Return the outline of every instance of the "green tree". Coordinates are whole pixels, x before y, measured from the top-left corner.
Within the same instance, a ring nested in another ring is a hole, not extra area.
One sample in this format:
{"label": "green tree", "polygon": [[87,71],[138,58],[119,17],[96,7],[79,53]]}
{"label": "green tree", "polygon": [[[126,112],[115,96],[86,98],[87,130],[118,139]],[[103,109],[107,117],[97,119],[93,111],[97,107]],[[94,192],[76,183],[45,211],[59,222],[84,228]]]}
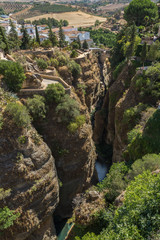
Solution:
{"label": "green tree", "polygon": [[40,70],[45,70],[48,66],[47,62],[41,58],[40,59],[36,59],[36,62]]}
{"label": "green tree", "polygon": [[124,12],[124,16],[125,20],[129,23],[131,23],[136,22],[134,23],[138,26],[142,25],[146,25],[146,21],[145,19],[146,15],[149,19],[147,20],[147,24],[151,24],[152,22],[158,18],[158,9],[155,3],[154,3],[150,0],[132,0],[128,7],[125,8]]}
{"label": "green tree", "polygon": [[14,92],[18,92],[21,88],[24,80],[25,80],[25,76],[23,67],[18,62],[14,62],[1,60],[0,63],[0,74],[4,75],[3,76],[2,81],[4,81],[6,84],[9,90]]}
{"label": "green tree", "polygon": [[66,94],[61,100],[61,101],[56,108],[56,113],[58,114],[62,121],[68,123],[74,121],[76,117],[80,114],[79,107],[78,103],[68,95]]}
{"label": "green tree", "polygon": [[45,48],[49,48],[52,47],[52,42],[48,39],[44,40],[41,44],[41,46]]}
{"label": "green tree", "polygon": [[45,98],[42,96],[38,95],[34,95],[34,97],[33,98],[29,98],[27,99],[27,103],[26,105],[30,113],[34,120],[43,119],[45,118],[46,111],[45,102]]}
{"label": "green tree", "polygon": [[16,28],[13,22],[12,21],[11,19],[10,21],[10,27],[11,27],[8,38],[9,39],[9,43],[11,47],[12,48],[19,49],[20,43],[20,41],[18,37],[18,32],[17,34]]}
{"label": "green tree", "polygon": [[82,47],[84,49],[88,49],[89,48],[88,44],[86,40],[84,40]]}
{"label": "green tree", "polygon": [[64,47],[65,43],[65,37],[64,32],[61,25],[60,24],[59,31],[59,45],[60,47]]}
{"label": "green tree", "polygon": [[23,105],[19,103],[14,102],[10,102],[12,103],[9,103],[5,109],[5,113],[6,111],[12,118],[12,119],[17,126],[18,127],[22,128],[23,127],[27,127],[29,126],[31,121],[27,108]]}
{"label": "green tree", "polygon": [[142,47],[141,58],[142,64],[143,62],[143,66],[144,68],[144,63],[146,60],[147,56],[148,48],[146,43],[144,43]]}
{"label": "green tree", "polygon": [[63,20],[63,26],[68,26],[69,24],[69,22],[67,20]]}
{"label": "green tree", "polygon": [[22,35],[22,40],[21,49],[28,49],[30,45],[30,37],[28,33],[27,32],[26,27],[25,29],[24,25],[23,23],[21,31]]}
{"label": "green tree", "polygon": [[55,34],[52,30],[50,26],[49,27],[49,39],[52,44],[53,47],[57,45],[58,41],[57,42],[57,38]]}
{"label": "green tree", "polygon": [[135,50],[136,36],[136,29],[137,31],[135,24],[134,24],[130,27],[131,31],[130,36],[130,41],[128,46],[126,50],[126,53],[127,61],[129,57],[132,56],[133,56]]}
{"label": "green tree", "polygon": [[5,52],[5,53],[9,53],[9,48],[8,39],[7,38],[4,30],[3,27],[0,26],[0,33],[1,39],[4,44],[4,48],[3,48]]}
{"label": "green tree", "polygon": [[77,42],[79,45],[79,49],[81,49],[81,42],[79,37],[78,35]]}
{"label": "green tree", "polygon": [[100,25],[100,21],[98,20],[95,21],[95,26],[99,26]]}
{"label": "green tree", "polygon": [[36,24],[35,26],[36,38],[36,43],[37,41],[39,45],[40,43],[40,39],[38,31]]}
{"label": "green tree", "polygon": [[65,90],[63,86],[59,83],[55,84],[49,84],[45,90],[45,97],[48,103],[52,103],[54,101],[57,103],[59,103],[65,94]]}

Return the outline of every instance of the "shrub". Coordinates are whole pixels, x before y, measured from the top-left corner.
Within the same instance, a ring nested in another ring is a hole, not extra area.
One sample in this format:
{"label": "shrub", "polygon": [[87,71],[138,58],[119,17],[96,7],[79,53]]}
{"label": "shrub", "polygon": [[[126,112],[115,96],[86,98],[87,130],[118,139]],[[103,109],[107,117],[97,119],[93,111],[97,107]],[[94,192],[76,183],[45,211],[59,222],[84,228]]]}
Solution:
{"label": "shrub", "polygon": [[49,84],[46,89],[45,92],[45,97],[47,101],[47,102],[52,103],[54,100],[57,103],[59,103],[64,96],[65,94],[65,90],[63,86],[59,83],[55,84]]}
{"label": "shrub", "polygon": [[67,126],[68,130],[72,133],[76,133],[75,132],[78,128],[78,127],[77,123],[73,122],[72,122]]}
{"label": "shrub", "polygon": [[50,61],[51,66],[56,67],[54,68],[58,68],[59,64],[58,60],[56,59],[51,58]]}
{"label": "shrub", "polygon": [[85,115],[80,115],[76,117],[75,121],[78,126],[79,127],[83,125],[86,121],[86,119]]}
{"label": "shrub", "polygon": [[4,75],[3,76],[2,80],[5,82],[9,90],[14,92],[18,92],[21,88],[24,80],[25,80],[25,76],[23,68],[20,64],[21,63],[16,62],[8,61],[1,60],[0,63],[0,74]]}
{"label": "shrub", "polygon": [[3,207],[5,208],[0,208],[0,230],[3,230],[9,228],[20,215],[19,213],[15,213],[15,211],[13,210],[11,210],[7,207]]}
{"label": "shrub", "polygon": [[61,118],[63,122],[69,123],[70,122],[74,121],[76,117],[80,114],[79,110],[79,106],[77,102],[68,95],[65,95],[62,100],[61,103],[60,102],[56,108],[56,111]]}
{"label": "shrub", "polygon": [[85,96],[86,92],[85,89],[88,87],[84,84],[79,83],[78,85],[77,83],[77,88],[82,90],[82,91]]}
{"label": "shrub", "polygon": [[68,66],[70,71],[71,71],[72,75],[74,78],[78,78],[80,76],[81,72],[81,68],[79,64],[78,64],[73,60],[69,62]]}
{"label": "shrub", "polygon": [[47,62],[43,59],[39,58],[41,59],[36,59],[37,64],[39,68],[39,69],[44,70],[48,67],[48,66]]}
{"label": "shrub", "polygon": [[6,108],[5,111],[6,112],[10,115],[11,115],[14,122],[18,127],[26,127],[30,124],[31,120],[29,115],[28,112],[27,108],[23,105],[19,103],[16,103],[12,102],[14,103],[9,103]]}
{"label": "shrub", "polygon": [[46,112],[45,103],[45,98],[39,95],[34,95],[34,97],[32,98],[28,98],[27,100],[27,104],[26,104],[29,111],[34,120],[38,120],[40,118],[44,119],[45,117]]}
{"label": "shrub", "polygon": [[85,115],[80,115],[76,117],[74,122],[71,122],[67,127],[70,132],[74,133],[78,128],[84,124],[86,120]]}
{"label": "shrub", "polygon": [[115,69],[113,73],[113,77],[115,81],[122,70],[125,65],[125,61],[123,61],[120,63],[119,64]]}
{"label": "shrub", "polygon": [[71,58],[75,58],[79,55],[78,54],[76,50],[72,50],[71,54],[70,55]]}
{"label": "shrub", "polygon": [[132,161],[137,159],[140,158],[148,153],[156,153],[156,154],[160,153],[160,147],[159,142],[160,136],[159,138],[160,126],[160,110],[157,109],[149,119],[146,124],[144,129],[143,132],[139,132],[129,145],[128,144],[127,149],[124,153],[124,157],[126,158],[128,156],[131,161],[132,159]]}
{"label": "shrub", "polygon": [[144,156],[143,155],[142,159],[139,159],[137,160],[131,165],[131,169],[128,171],[127,178],[132,180],[136,176],[137,176],[147,170],[150,170],[151,172],[155,170],[160,169],[160,155],[152,154],[148,154]]}
{"label": "shrub", "polygon": [[107,176],[102,182],[98,184],[98,189],[100,190],[107,189],[108,191],[106,194],[106,200],[110,202],[113,202],[116,197],[124,190],[127,185],[126,180],[125,182],[124,178],[128,170],[128,168],[124,162],[120,162],[122,163],[114,163],[111,168]]}
{"label": "shrub", "polygon": [[144,111],[147,107],[147,105],[141,103],[140,102],[137,106],[129,108],[130,109],[125,110],[125,111],[123,115],[123,120],[124,124],[128,124],[131,129],[136,123],[137,123],[141,116],[141,112]]}

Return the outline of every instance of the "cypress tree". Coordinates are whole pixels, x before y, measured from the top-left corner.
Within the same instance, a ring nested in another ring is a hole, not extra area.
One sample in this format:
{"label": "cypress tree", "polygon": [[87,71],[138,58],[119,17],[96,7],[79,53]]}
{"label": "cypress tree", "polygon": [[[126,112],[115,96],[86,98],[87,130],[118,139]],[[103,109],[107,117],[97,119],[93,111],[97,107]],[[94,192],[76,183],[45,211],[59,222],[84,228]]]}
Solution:
{"label": "cypress tree", "polygon": [[53,33],[51,28],[49,25],[49,39],[52,44],[53,47],[57,45],[57,38],[55,34],[56,33]]}
{"label": "cypress tree", "polygon": [[25,29],[24,25],[23,23],[21,31],[23,35],[22,36],[22,40],[21,49],[28,49],[29,47],[30,41],[30,37],[28,33],[27,32],[26,27]]}
{"label": "cypress tree", "polygon": [[64,47],[65,41],[65,37],[64,32],[61,25],[60,24],[59,31],[59,45],[60,47]]}
{"label": "cypress tree", "polygon": [[12,21],[11,19],[10,21],[10,26],[11,28],[9,34],[9,42],[11,46],[11,48],[15,48],[18,49],[20,44],[20,41],[18,37],[18,32],[17,34],[16,28],[13,22]]}
{"label": "cypress tree", "polygon": [[36,24],[35,27],[36,37],[36,41],[40,46],[40,39],[38,31]]}
{"label": "cypress tree", "polygon": [[9,53],[9,47],[8,40],[5,33],[4,29],[0,26],[0,33],[2,41],[5,45],[4,50],[5,53]]}
{"label": "cypress tree", "polygon": [[88,45],[87,41],[85,40],[84,39],[83,45],[83,49],[88,49],[89,46]]}

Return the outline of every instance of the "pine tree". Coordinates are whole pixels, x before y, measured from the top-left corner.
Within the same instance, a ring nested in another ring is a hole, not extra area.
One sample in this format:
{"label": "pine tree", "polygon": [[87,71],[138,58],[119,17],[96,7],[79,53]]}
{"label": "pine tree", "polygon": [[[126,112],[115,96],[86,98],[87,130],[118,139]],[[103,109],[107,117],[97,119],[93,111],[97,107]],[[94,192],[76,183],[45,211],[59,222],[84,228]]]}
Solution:
{"label": "pine tree", "polygon": [[38,31],[36,24],[35,27],[36,37],[36,41],[40,46],[40,39]]}
{"label": "pine tree", "polygon": [[7,53],[9,53],[9,47],[8,40],[5,33],[4,29],[0,26],[0,34],[2,42],[6,45],[4,47],[4,52]]}
{"label": "pine tree", "polygon": [[49,39],[52,44],[53,47],[57,45],[57,42],[58,44],[57,38],[54,32],[52,32],[52,30],[50,26],[49,27]]}
{"label": "pine tree", "polygon": [[61,25],[60,24],[59,31],[59,45],[60,47],[64,47],[65,41],[65,37],[64,32]]}
{"label": "pine tree", "polygon": [[88,44],[86,40],[84,40],[83,44],[82,48],[83,46],[83,49],[88,49],[89,48]]}
{"label": "pine tree", "polygon": [[26,27],[25,29],[24,25],[23,23],[21,31],[22,33],[22,40],[21,49],[28,49],[29,47],[30,41],[30,37],[28,33],[27,32]]}
{"label": "pine tree", "polygon": [[16,28],[13,22],[12,21],[11,19],[10,21],[10,27],[11,27],[8,38],[9,38],[9,43],[11,48],[15,48],[18,49],[20,45],[20,41],[18,37],[18,32],[17,34]]}

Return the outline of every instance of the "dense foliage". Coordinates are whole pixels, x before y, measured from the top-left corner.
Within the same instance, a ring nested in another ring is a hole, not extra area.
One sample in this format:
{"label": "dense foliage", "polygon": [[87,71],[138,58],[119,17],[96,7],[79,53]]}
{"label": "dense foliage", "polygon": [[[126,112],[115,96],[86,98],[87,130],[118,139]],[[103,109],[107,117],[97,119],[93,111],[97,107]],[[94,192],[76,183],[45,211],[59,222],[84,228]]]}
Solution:
{"label": "dense foliage", "polygon": [[5,109],[5,112],[9,114],[12,118],[13,122],[17,125],[17,127],[23,128],[21,127],[27,127],[29,126],[31,121],[27,108],[23,105],[20,103],[12,102],[10,103],[9,103]]}
{"label": "dense foliage", "polygon": [[107,47],[113,47],[116,41],[116,35],[110,31],[108,30],[101,29],[101,28],[94,30],[91,28],[79,28],[79,30],[87,31],[90,32],[91,39],[93,39],[93,40],[96,44],[96,45],[100,46],[98,45],[102,44]]}
{"label": "dense foliage", "polygon": [[3,207],[5,208],[0,208],[0,230],[3,231],[3,230],[9,228],[12,224],[13,226],[13,222],[20,216],[20,214],[15,212],[14,210],[11,210],[7,207]]}
{"label": "dense foliage", "polygon": [[38,95],[34,95],[34,97],[32,98],[28,98],[27,101],[26,105],[30,113],[34,120],[43,119],[45,118],[46,111],[45,102],[45,98],[42,96]]}
{"label": "dense foliage", "polygon": [[47,62],[43,59],[41,58],[37,59],[36,58],[36,62],[40,70],[45,70],[48,66]]}
{"label": "dense foliage", "polygon": [[137,0],[133,0],[125,10],[124,13],[124,17],[127,21],[127,22],[131,23],[135,22],[137,26],[144,25],[148,25],[154,22],[158,17],[158,9],[155,3],[154,3],[150,0],[140,0],[142,1]]}
{"label": "dense foliage", "polygon": [[56,84],[49,84],[45,90],[45,97],[47,102],[50,103],[54,102],[55,101],[57,103],[59,103],[64,96],[65,94],[65,90],[63,86],[61,85],[63,84],[58,83]]}
{"label": "dense foliage", "polygon": [[61,20],[59,21],[53,18],[47,18],[49,19],[44,18],[40,18],[42,19],[35,20],[31,23],[35,25],[47,25],[51,27],[59,27],[60,25],[64,26],[68,26],[68,24],[69,24],[67,20]]}
{"label": "dense foliage", "polygon": [[79,114],[80,116],[79,107],[79,106],[76,100],[72,99],[69,95],[66,94],[62,99],[61,101],[56,108],[56,111],[59,116],[63,122],[69,123],[75,120],[75,119]]}
{"label": "dense foliage", "polygon": [[[151,236],[159,230],[160,218],[160,198],[159,194],[160,182],[160,174],[151,174],[148,170],[135,178],[126,189],[125,198],[122,206],[117,209],[109,219],[108,224],[106,221],[106,226],[99,235],[95,235],[95,233],[88,233],[80,239],[85,240],[95,239],[98,240],[130,240],[128,239],[135,240],[144,240]],[[81,238],[77,237],[74,239],[78,240]],[[103,214],[103,218],[107,214]]]}
{"label": "dense foliage", "polygon": [[7,61],[1,60],[0,63],[0,74],[4,75],[3,76],[2,80],[7,86],[10,91],[17,92],[21,89],[24,79],[25,81],[25,76],[23,68],[18,62]]}

